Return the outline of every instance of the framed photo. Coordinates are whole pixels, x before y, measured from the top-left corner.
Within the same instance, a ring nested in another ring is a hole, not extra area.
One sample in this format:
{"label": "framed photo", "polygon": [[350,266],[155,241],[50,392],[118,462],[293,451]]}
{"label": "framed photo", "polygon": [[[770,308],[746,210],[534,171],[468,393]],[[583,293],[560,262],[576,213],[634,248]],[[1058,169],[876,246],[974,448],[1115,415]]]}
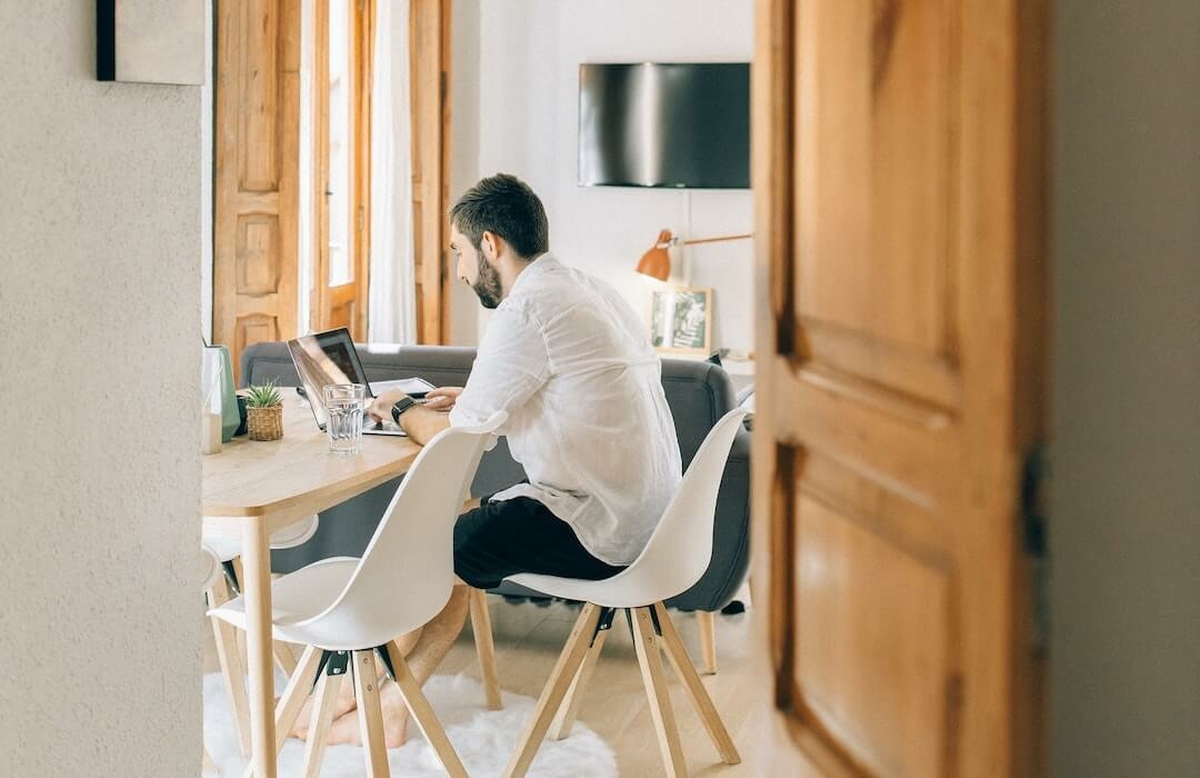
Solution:
{"label": "framed photo", "polygon": [[656,290],[652,293],[651,312],[651,343],[659,351],[690,353],[707,355],[711,351],[712,301],[712,288],[679,288],[678,289]]}

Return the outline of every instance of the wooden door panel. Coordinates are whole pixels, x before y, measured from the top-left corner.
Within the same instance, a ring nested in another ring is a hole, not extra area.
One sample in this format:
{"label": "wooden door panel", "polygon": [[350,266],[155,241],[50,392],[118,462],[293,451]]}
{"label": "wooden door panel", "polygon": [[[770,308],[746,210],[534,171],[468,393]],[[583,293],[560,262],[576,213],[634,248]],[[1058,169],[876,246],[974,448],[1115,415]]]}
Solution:
{"label": "wooden door panel", "polygon": [[450,110],[448,92],[450,45],[451,3],[434,0],[412,0],[410,7],[410,49],[412,125],[411,129],[413,238],[417,341],[422,344],[442,344],[449,335],[448,292],[446,288],[449,234],[446,219],[448,207]]}
{"label": "wooden door panel", "polygon": [[878,486],[922,506],[945,506],[954,496],[955,481],[946,477],[958,463],[961,442],[953,418],[940,409],[870,385],[846,380],[843,376],[806,365],[796,371],[786,364],[780,364],[776,384],[794,404],[792,412],[779,422],[781,432],[859,473]]}
{"label": "wooden door panel", "polygon": [[886,388],[889,393],[895,394],[898,402],[916,405],[931,404],[937,406],[940,412],[956,408],[961,404],[961,376],[952,357],[902,345],[860,330],[850,329],[802,315],[798,320],[799,330],[795,337],[801,340],[812,363],[842,374],[843,384],[853,377],[858,385],[871,384]]}
{"label": "wooden door panel", "polygon": [[242,109],[237,114],[237,153],[239,192],[278,192],[280,178],[280,149],[278,141],[281,129],[278,82],[271,76],[279,70],[279,55],[280,7],[274,0],[250,0],[238,5],[241,49],[233,54],[249,67],[237,68],[237,91],[242,97]]}
{"label": "wooden door panel", "polygon": [[265,0],[217,3],[217,81],[215,91],[214,273],[214,341],[230,345],[235,374],[240,373],[240,353],[246,346],[259,341],[295,337],[297,316],[299,97],[300,35],[299,4]]}
{"label": "wooden door panel", "polygon": [[280,159],[278,145],[280,122],[277,79],[269,77],[278,71],[278,29],[280,25],[280,9],[274,0],[252,0],[241,4],[239,25],[243,35],[253,35],[256,30],[263,31],[253,50],[241,50],[238,55],[253,59],[253,67],[241,67],[238,71],[238,89],[246,107],[238,113],[238,177],[242,192],[276,192],[280,183]]}
{"label": "wooden door panel", "polygon": [[881,775],[933,776],[943,772],[949,697],[946,678],[950,676],[950,578],[947,561],[939,552],[905,548],[874,532],[862,516],[854,520],[834,508],[802,493],[795,508],[799,526],[795,577],[801,593],[797,601],[797,682],[815,718],[851,750],[851,758]]}
{"label": "wooden door panel", "polygon": [[249,312],[241,314],[238,318],[237,326],[232,343],[234,353],[240,354],[247,346],[261,342],[272,342],[282,339],[279,324],[279,317],[272,313],[258,313]]}
{"label": "wooden door panel", "polygon": [[440,16],[436,8],[436,0],[414,0],[410,7],[410,57],[412,121],[411,126],[412,169],[412,219],[417,341],[423,344],[441,343],[439,305],[441,297],[440,248],[439,178],[441,151],[440,137],[441,97]]}
{"label": "wooden door panel", "polygon": [[240,214],[237,218],[237,294],[252,297],[278,294],[281,271],[279,267],[279,220],[277,214],[267,213]]}
{"label": "wooden door panel", "polygon": [[754,481],[756,593],[763,595],[770,663],[770,741],[763,774],[914,776],[1038,775],[1041,732],[1036,730],[1037,658],[1028,634],[1032,607],[1020,542],[1018,482],[1022,459],[1040,438],[1044,365],[1042,361],[1044,150],[1044,4],[1039,0],[762,0],[757,7],[753,150],[758,228],[758,383]]}
{"label": "wooden door panel", "polygon": [[801,3],[797,20],[797,84],[801,98],[796,104],[798,195],[795,206],[797,268],[792,280],[796,315],[814,352],[829,360],[828,367],[952,408],[959,402],[955,369],[953,226],[950,213],[955,166],[953,140],[958,111],[952,52],[958,29],[957,3],[947,1],[857,0],[843,3]]}

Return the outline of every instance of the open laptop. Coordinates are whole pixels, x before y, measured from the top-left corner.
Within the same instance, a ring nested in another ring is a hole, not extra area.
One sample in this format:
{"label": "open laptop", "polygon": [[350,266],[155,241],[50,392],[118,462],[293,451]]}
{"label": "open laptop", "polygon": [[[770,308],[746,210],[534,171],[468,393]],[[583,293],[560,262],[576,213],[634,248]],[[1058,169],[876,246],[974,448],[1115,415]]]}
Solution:
{"label": "open laptop", "polygon": [[[325,430],[329,418],[323,403],[323,387],[330,384],[358,383],[365,385],[365,393],[368,401],[375,396],[347,328],[339,329],[307,335],[288,341],[288,349],[301,381],[303,390],[320,429]],[[388,388],[398,388],[419,399],[434,387],[420,378],[412,378],[399,381],[376,382],[378,387],[386,383]],[[377,422],[364,412],[363,434],[403,436],[404,432],[390,420]]]}

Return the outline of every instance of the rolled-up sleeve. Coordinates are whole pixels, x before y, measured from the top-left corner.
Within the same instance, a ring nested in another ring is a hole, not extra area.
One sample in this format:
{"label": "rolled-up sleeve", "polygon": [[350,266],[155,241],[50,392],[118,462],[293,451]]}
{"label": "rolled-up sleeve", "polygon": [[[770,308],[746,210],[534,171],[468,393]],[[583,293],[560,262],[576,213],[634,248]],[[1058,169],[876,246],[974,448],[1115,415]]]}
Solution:
{"label": "rolled-up sleeve", "polygon": [[[469,378],[449,417],[451,426],[475,426],[485,423],[496,411],[506,411],[511,418],[546,382],[552,372],[545,340],[539,327],[523,312],[500,307],[489,323]],[[498,434],[505,434],[502,426]]]}

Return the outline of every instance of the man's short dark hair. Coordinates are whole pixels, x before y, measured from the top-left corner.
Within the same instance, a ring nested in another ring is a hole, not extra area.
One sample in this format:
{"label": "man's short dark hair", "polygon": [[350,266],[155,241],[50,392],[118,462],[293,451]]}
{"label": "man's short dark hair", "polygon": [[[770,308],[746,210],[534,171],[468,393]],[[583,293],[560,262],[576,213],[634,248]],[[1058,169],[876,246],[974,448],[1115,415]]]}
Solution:
{"label": "man's short dark hair", "polygon": [[481,180],[462,195],[450,212],[450,222],[480,251],[482,236],[485,231],[491,232],[504,239],[521,258],[531,259],[548,251],[548,221],[542,202],[529,186],[514,176],[502,173]]}

